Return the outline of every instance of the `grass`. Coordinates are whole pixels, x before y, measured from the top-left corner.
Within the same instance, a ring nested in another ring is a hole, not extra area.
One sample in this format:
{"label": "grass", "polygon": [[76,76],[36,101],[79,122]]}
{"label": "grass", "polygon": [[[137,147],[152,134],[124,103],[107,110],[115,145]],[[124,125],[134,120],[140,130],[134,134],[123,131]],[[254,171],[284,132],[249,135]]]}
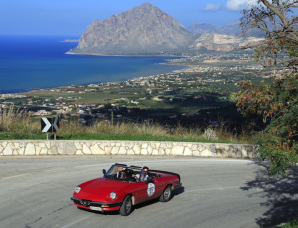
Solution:
{"label": "grass", "polygon": [[[217,140],[199,139],[185,138],[181,138],[165,136],[140,135],[131,135],[109,134],[95,134],[89,133],[85,134],[60,134],[58,131],[56,136],[58,140],[109,140],[132,141],[162,141],[185,142],[192,142],[215,143],[220,143],[239,144],[243,142],[228,141],[224,140]],[[40,134],[31,135],[27,134],[7,133],[0,133],[0,140],[44,140],[47,138],[46,133]],[[50,134],[50,138],[54,138],[54,134]]]}
{"label": "grass", "polygon": [[[216,140],[198,139],[174,138],[176,137],[162,136],[142,135],[123,135],[117,134],[119,135],[111,134],[102,135],[96,134],[78,134],[76,135],[64,135],[58,136],[58,139],[73,140],[80,140],[84,139],[85,140],[111,140],[132,141],[161,141],[188,142],[195,142],[216,143],[236,143],[234,142]],[[42,137],[45,138],[45,136]]]}
{"label": "grass", "polygon": [[[214,129],[208,128],[204,130],[197,128],[186,128],[178,125],[176,128],[164,126],[153,123],[142,123],[128,122],[130,123],[118,122],[113,124],[108,120],[102,120],[94,122],[91,126],[85,126],[79,123],[78,120],[62,120],[60,124],[60,130],[57,134],[57,139],[66,140],[120,140],[143,141],[171,141],[194,142],[230,143],[251,143],[253,142],[252,138],[244,134],[239,136],[228,131],[222,126]],[[46,133],[41,133],[40,121],[39,118],[32,118],[25,113],[18,110],[14,110],[12,107],[1,114],[0,119],[0,140],[25,139],[37,140],[38,139],[46,139]]]}
{"label": "grass", "polygon": [[5,132],[10,133],[12,132],[16,134],[36,134],[39,132],[40,126],[38,122],[32,120],[32,118],[22,111],[16,110],[14,110],[12,106],[8,109],[9,110],[3,112],[0,116],[0,132]]}
{"label": "grass", "polygon": [[295,219],[281,226],[283,228],[298,228],[298,218],[296,219]]}
{"label": "grass", "polygon": [[46,139],[46,134],[24,134],[14,133],[0,132],[0,140],[37,140]]}

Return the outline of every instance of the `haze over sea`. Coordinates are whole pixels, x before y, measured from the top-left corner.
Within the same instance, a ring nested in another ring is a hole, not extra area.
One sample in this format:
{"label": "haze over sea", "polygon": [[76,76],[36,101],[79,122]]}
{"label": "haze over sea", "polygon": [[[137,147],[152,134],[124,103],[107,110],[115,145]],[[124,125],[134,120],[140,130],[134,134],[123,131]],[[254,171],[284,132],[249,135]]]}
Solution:
{"label": "haze over sea", "polygon": [[66,39],[70,39],[73,37],[25,36],[6,36],[2,35],[0,38],[0,93],[8,93],[23,92],[35,89],[49,88],[72,85],[82,85],[112,81],[122,81],[143,76],[147,76],[170,72],[177,69],[181,69],[181,66],[165,65],[159,63],[166,62],[169,57],[141,57],[107,56],[96,56],[68,55],[64,53],[77,46],[77,43],[65,42],[60,42]]}

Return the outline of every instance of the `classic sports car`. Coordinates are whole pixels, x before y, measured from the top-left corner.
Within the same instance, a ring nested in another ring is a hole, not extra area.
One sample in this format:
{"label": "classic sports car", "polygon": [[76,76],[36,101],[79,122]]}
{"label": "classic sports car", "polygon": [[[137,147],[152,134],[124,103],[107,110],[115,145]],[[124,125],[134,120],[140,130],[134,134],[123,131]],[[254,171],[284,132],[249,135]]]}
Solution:
{"label": "classic sports car", "polygon": [[114,211],[119,210],[121,215],[126,216],[130,214],[134,205],[159,197],[161,202],[167,202],[172,198],[172,194],[174,190],[182,186],[179,174],[164,171],[150,170],[145,176],[146,172],[141,167],[135,166],[128,166],[124,164],[113,164],[108,171],[103,170],[103,177],[88,181],[77,186],[71,199],[78,208],[82,208],[92,210],[104,212],[105,211]]}

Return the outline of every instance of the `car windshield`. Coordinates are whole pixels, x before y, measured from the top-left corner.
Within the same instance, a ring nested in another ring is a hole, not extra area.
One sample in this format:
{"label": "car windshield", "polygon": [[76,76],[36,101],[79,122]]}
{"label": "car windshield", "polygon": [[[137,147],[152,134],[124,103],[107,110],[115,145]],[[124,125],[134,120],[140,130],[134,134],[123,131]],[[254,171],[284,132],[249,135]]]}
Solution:
{"label": "car windshield", "polygon": [[124,165],[116,164],[112,166],[111,167],[105,175],[105,177],[109,178],[110,179],[114,179],[113,177],[123,171],[124,171],[124,169],[128,166]]}
{"label": "car windshield", "polygon": [[115,180],[124,181],[137,182],[139,176],[141,171],[141,167],[133,166],[128,167],[127,165],[123,164],[115,164],[111,166],[111,167],[104,176],[104,178]]}
{"label": "car windshield", "polygon": [[115,163],[117,164],[112,165],[108,171],[105,174],[103,178],[120,181],[133,182],[141,182],[146,181],[148,177],[155,178],[156,178],[160,177],[160,175],[153,172],[148,173],[147,175],[143,175],[144,173],[144,169],[142,169],[142,167],[130,165],[129,167],[125,164],[121,164]]}

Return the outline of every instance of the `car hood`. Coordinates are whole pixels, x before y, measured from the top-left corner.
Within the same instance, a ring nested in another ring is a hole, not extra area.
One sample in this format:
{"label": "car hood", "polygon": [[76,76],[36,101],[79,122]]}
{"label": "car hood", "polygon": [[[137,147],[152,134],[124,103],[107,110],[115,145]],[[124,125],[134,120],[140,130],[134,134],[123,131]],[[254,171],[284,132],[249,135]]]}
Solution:
{"label": "car hood", "polygon": [[100,202],[106,202],[112,200],[108,197],[111,192],[114,192],[122,188],[129,185],[129,184],[130,183],[121,181],[105,179],[106,178],[99,178],[94,180],[87,183],[86,185],[82,184],[81,191],[78,193],[74,193],[74,197],[76,198],[90,200]]}

